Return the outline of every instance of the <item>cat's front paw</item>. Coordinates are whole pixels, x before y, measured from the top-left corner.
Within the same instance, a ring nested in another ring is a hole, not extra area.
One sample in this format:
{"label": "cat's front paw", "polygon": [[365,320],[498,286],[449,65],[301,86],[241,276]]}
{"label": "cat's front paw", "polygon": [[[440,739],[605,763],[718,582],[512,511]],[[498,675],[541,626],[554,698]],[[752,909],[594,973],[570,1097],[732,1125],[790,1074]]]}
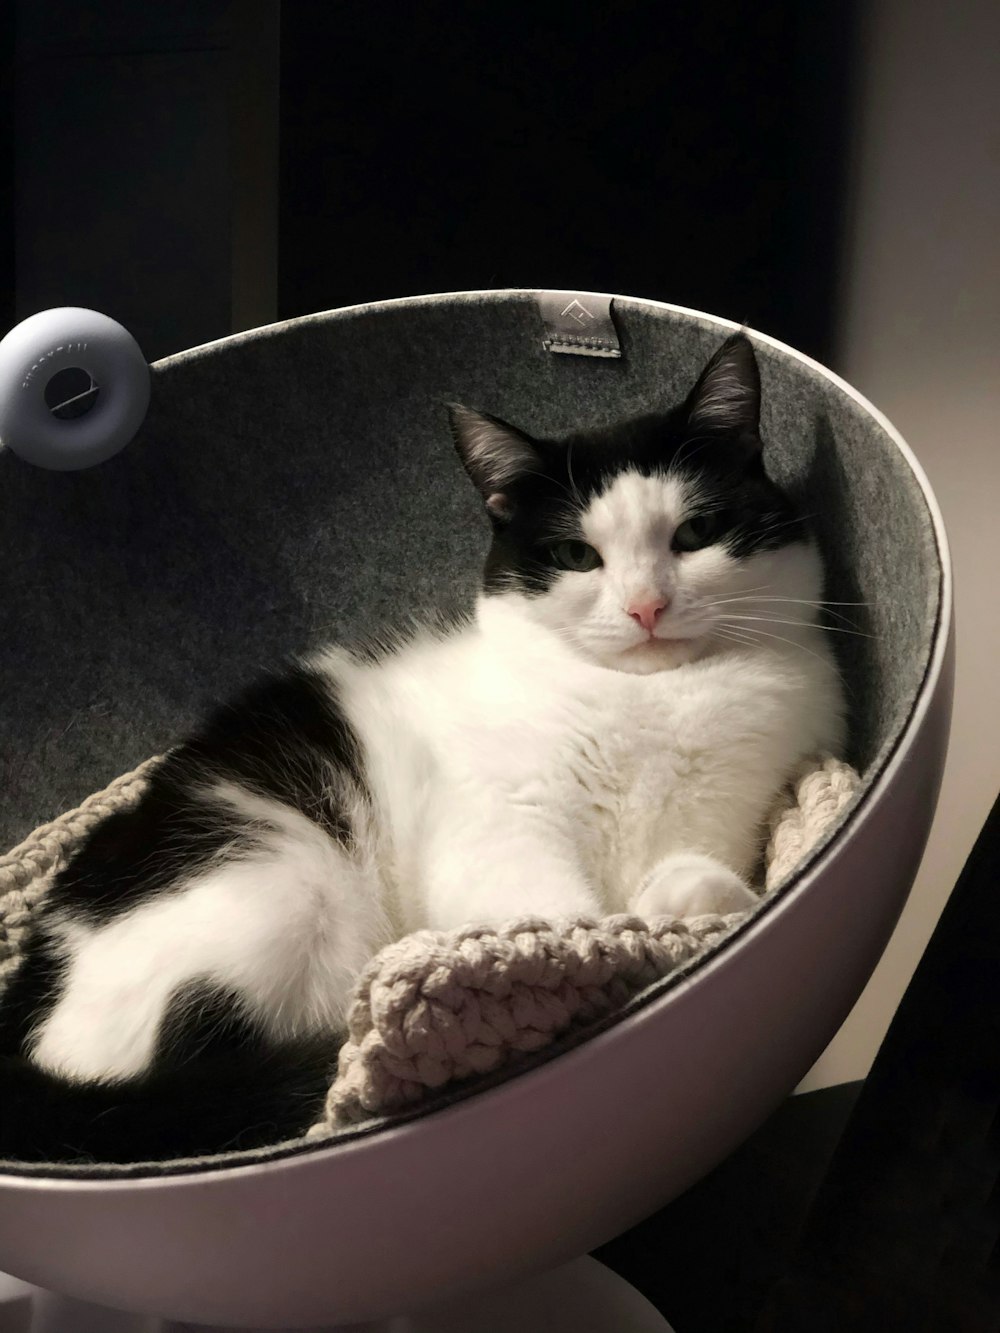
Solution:
{"label": "cat's front paw", "polygon": [[657,863],[641,885],[630,905],[635,914],[647,920],[657,917],[686,918],[709,914],[726,914],[745,911],[756,905],[759,899],[736,873],[713,858],[699,853],[682,853],[667,857]]}

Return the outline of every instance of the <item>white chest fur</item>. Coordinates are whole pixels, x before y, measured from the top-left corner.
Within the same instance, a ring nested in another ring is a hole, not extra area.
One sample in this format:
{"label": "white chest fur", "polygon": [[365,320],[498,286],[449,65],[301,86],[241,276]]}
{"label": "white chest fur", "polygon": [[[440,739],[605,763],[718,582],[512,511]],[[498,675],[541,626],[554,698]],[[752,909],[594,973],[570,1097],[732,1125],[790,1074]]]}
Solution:
{"label": "white chest fur", "polygon": [[806,625],[796,641],[774,647],[732,648],[673,669],[639,676],[588,664],[562,646],[558,636],[520,625],[516,609],[495,598],[481,605],[478,623],[449,639],[417,643],[377,668],[335,668],[346,705],[363,739],[384,838],[379,860],[403,928],[443,926],[526,911],[623,910],[651,867],[667,854],[690,850],[710,855],[741,875],[749,874],[759,850],[759,830],[770,801],[799,756],[836,745],[840,735],[838,682],[821,634]]}

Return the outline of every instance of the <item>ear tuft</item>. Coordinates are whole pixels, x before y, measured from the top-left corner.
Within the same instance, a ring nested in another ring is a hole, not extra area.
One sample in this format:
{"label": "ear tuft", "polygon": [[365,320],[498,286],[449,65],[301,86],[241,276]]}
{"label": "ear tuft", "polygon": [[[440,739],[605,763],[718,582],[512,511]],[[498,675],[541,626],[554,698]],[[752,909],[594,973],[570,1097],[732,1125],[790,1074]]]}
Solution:
{"label": "ear tuft", "polygon": [[527,435],[497,418],[461,405],[448,403],[449,422],[456,449],[467,473],[486,503],[489,511],[499,518],[506,512],[505,488],[520,476],[536,470],[540,461],[537,446]]}
{"label": "ear tuft", "polygon": [[739,437],[744,444],[754,444],[759,451],[760,381],[758,365],[752,344],[745,334],[741,332],[730,337],[714,354],[702,372],[686,403],[688,426],[695,430],[710,430]]}

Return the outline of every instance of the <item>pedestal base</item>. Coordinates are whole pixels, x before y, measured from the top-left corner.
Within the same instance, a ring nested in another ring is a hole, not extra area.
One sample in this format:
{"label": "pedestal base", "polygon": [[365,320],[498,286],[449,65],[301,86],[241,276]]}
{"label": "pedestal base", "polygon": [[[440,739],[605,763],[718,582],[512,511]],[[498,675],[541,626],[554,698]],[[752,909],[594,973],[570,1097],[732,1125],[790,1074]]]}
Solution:
{"label": "pedestal base", "polygon": [[559,1268],[498,1291],[482,1294],[415,1316],[394,1320],[384,1327],[386,1333],[673,1333],[668,1322],[632,1285],[595,1260],[585,1256]]}
{"label": "pedestal base", "polygon": [[[594,1259],[584,1257],[549,1272],[489,1293],[473,1295],[414,1316],[398,1316],[385,1321],[339,1326],[339,1333],[673,1333],[669,1324],[635,1288]],[[0,1333],[219,1333],[219,1329],[115,1311],[40,1290],[0,1274]],[[333,1326],[298,1333],[336,1333]],[[265,1333],[243,1327],[235,1333]]]}

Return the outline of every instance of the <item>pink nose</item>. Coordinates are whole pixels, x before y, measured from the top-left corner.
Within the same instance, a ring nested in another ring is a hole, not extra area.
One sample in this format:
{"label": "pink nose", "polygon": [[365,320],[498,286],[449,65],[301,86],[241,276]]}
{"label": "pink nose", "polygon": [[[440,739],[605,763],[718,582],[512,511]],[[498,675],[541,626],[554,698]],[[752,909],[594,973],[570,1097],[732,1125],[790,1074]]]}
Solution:
{"label": "pink nose", "polygon": [[655,600],[637,601],[632,603],[626,608],[628,615],[640,624],[647,632],[652,633],[658,617],[669,604],[667,599],[661,598]]}

